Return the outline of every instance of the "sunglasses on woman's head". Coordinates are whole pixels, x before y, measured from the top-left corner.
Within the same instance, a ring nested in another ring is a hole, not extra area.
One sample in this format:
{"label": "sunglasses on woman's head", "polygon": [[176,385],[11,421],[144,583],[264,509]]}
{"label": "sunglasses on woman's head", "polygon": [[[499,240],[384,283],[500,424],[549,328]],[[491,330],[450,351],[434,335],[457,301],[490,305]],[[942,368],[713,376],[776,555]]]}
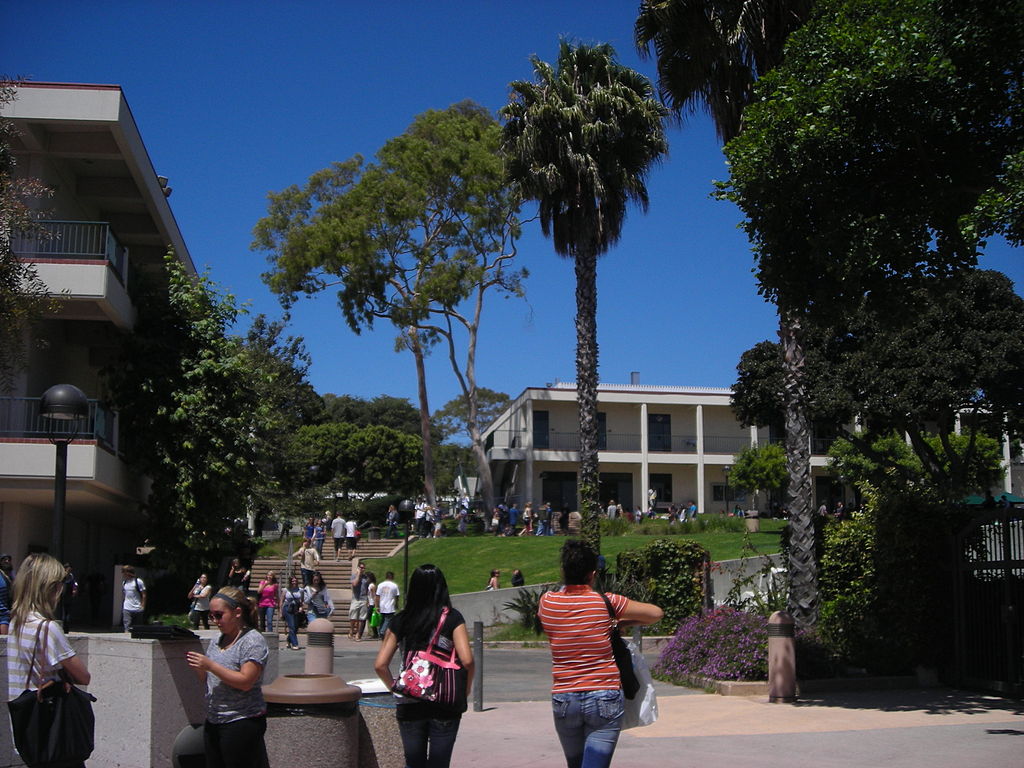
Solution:
{"label": "sunglasses on woman's head", "polygon": [[222,611],[210,611],[210,615],[213,619],[218,621],[222,619],[222,617],[228,612]]}

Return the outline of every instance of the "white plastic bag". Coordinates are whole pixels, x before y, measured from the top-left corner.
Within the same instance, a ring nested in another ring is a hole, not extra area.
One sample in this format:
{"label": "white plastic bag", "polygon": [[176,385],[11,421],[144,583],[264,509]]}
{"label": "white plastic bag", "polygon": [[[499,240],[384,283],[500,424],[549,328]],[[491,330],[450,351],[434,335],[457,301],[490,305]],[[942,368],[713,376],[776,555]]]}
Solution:
{"label": "white plastic bag", "polygon": [[625,698],[625,712],[621,728],[622,730],[649,725],[657,721],[658,717],[657,701],[654,682],[646,660],[640,652],[635,643],[630,640],[626,643],[631,653],[633,668],[640,685],[640,689],[632,700]]}

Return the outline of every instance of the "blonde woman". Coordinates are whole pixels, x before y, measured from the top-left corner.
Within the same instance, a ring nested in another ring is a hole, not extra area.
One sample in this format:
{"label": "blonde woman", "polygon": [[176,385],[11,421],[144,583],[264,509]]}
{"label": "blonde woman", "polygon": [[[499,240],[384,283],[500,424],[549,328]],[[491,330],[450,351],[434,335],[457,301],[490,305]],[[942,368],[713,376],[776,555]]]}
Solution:
{"label": "blonde woman", "polygon": [[207,713],[204,731],[204,748],[207,768],[254,768],[267,765],[264,735],[266,728],[266,706],[262,693],[262,678],[269,654],[268,646],[262,634],[255,630],[256,606],[239,588],[225,586],[211,598],[211,617],[222,634],[210,642],[206,654],[193,651],[186,654],[187,663],[207,685]]}
{"label": "blonde woman", "polygon": [[8,700],[16,698],[25,690],[38,689],[45,681],[57,678],[62,670],[69,681],[82,685],[89,685],[91,676],[85,664],[70,646],[61,628],[60,622],[55,620],[55,611],[63,589],[65,569],[60,561],[44,552],[28,556],[21,566],[15,579],[10,631],[12,638],[8,646]]}

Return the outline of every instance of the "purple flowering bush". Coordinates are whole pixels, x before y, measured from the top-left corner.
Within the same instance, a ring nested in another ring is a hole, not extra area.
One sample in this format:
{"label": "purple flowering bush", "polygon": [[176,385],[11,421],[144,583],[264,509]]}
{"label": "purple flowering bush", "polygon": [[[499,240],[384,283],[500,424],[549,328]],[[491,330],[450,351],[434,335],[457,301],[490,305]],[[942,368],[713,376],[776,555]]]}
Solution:
{"label": "purple flowering bush", "polygon": [[711,678],[717,680],[767,680],[767,621],[765,617],[723,606],[710,612],[690,617],[683,622],[665,648],[653,669],[654,677],[678,684],[686,683],[688,678],[695,676]]}

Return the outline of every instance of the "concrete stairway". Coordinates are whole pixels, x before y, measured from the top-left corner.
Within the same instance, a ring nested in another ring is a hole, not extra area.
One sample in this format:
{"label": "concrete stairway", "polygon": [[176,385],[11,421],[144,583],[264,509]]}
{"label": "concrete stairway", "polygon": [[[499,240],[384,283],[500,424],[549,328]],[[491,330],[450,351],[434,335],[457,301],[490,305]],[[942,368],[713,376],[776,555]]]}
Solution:
{"label": "concrete stairway", "polygon": [[[335,634],[347,635],[349,628],[348,614],[351,592],[352,567],[363,559],[389,557],[401,551],[403,540],[393,539],[360,540],[355,553],[355,560],[347,560],[348,550],[343,550],[340,561],[334,559],[333,539],[325,543],[319,569],[327,585],[335,608],[330,620],[334,627]],[[276,571],[280,583],[287,585],[289,575],[296,575],[301,580],[301,573],[297,561],[293,560],[289,571],[283,558],[258,558],[252,564],[250,588],[255,591],[260,581],[265,578],[267,571]],[[282,648],[286,643],[286,627],[282,617],[275,615],[275,624]],[[384,579],[384,573],[375,573],[379,582]],[[306,632],[304,628],[299,630],[300,636]]]}

